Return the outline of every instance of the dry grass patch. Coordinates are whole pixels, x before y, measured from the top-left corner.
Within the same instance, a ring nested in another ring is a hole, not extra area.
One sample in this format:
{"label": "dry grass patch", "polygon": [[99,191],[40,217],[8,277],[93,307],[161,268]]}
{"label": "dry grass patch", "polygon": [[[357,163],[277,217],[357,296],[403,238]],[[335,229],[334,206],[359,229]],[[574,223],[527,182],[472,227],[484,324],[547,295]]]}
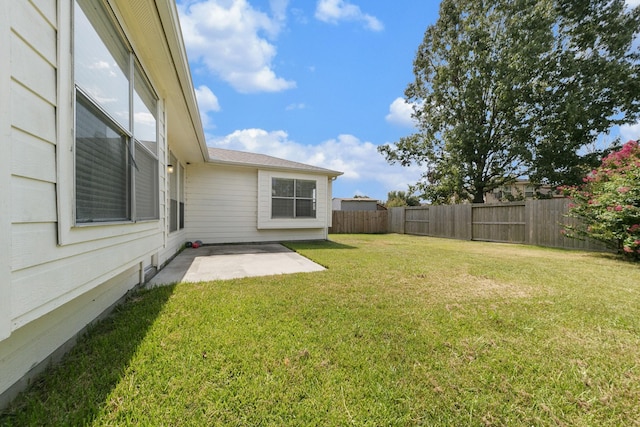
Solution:
{"label": "dry grass patch", "polygon": [[450,294],[452,298],[458,299],[475,298],[503,298],[507,299],[518,298],[527,298],[533,296],[535,292],[533,287],[525,285],[499,281],[489,278],[473,276],[467,273],[451,278]]}

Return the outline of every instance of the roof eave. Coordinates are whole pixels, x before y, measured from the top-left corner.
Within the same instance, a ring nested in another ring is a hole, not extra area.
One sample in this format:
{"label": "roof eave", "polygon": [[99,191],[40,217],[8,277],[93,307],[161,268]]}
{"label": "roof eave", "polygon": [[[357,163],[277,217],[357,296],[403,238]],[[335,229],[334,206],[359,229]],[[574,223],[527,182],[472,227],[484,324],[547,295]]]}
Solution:
{"label": "roof eave", "polygon": [[226,166],[230,166],[252,168],[264,170],[280,171],[285,172],[295,172],[308,174],[323,175],[336,178],[341,175],[343,175],[343,172],[335,171],[327,169],[321,169],[315,170],[302,168],[288,167],[281,167],[256,163],[236,162],[225,160],[213,159],[209,158],[208,163]]}
{"label": "roof eave", "polygon": [[202,156],[203,161],[209,161],[209,155],[197,100],[196,98],[187,55],[181,28],[176,2],[171,0],[156,0],[156,5],[162,24],[165,35],[173,61],[175,65],[175,69],[190,116],[195,134]]}

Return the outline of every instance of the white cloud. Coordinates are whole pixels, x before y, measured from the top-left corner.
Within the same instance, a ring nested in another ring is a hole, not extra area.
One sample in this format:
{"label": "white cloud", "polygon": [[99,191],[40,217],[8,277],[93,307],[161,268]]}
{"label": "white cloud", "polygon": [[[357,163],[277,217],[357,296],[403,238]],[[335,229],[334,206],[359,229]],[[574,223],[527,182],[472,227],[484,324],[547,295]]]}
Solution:
{"label": "white cloud", "polygon": [[297,22],[304,25],[308,24],[308,19],[303,10],[299,8],[291,8],[290,12],[296,22]]}
{"label": "white cloud", "polygon": [[276,55],[276,46],[269,41],[277,37],[284,24],[288,0],[272,0],[271,4],[273,17],[255,9],[245,0],[206,0],[196,2],[182,3],[178,6],[184,39],[190,59],[218,76],[240,92],[246,93],[255,92],[277,92],[295,87],[295,82],[278,76],[273,68],[273,61]]}
{"label": "white cloud", "polygon": [[640,0],[626,0],[627,5],[631,7],[635,7],[640,5]]}
{"label": "white cloud", "polygon": [[622,144],[630,140],[640,140],[640,122],[632,125],[624,125],[620,126],[620,137]]}
{"label": "white cloud", "polygon": [[413,110],[413,104],[406,102],[404,98],[398,97],[390,104],[389,110],[389,114],[385,118],[387,122],[397,125],[412,128],[416,126],[416,123],[412,116]]}
{"label": "white cloud", "polygon": [[220,111],[220,107],[218,99],[211,89],[205,85],[202,85],[195,89],[196,95],[201,112],[216,112]]}
{"label": "white cloud", "polygon": [[270,0],[271,11],[274,17],[277,21],[284,22],[286,19],[286,11],[290,0]]}
{"label": "white cloud", "polygon": [[362,22],[367,29],[374,31],[382,31],[384,27],[383,23],[374,16],[362,12],[359,6],[350,3],[344,0],[319,0],[316,9],[315,16],[318,20],[329,23],[336,24],[341,21],[351,21]]}
{"label": "white cloud", "polygon": [[195,89],[195,92],[200,112],[202,124],[205,129],[207,128],[214,127],[209,117],[209,113],[214,112],[218,112],[221,110],[217,96],[212,92],[210,88],[205,85],[202,85]]}
{"label": "white cloud", "polygon": [[420,179],[421,173],[419,166],[403,167],[399,165],[390,165],[377,150],[377,146],[371,142],[363,141],[353,135],[343,134],[315,145],[304,145],[289,139],[289,135],[284,130],[268,131],[261,129],[243,129],[223,137],[212,138],[208,142],[211,146],[263,154],[343,172],[336,184],[339,187],[349,188],[348,193],[334,196],[339,197],[349,197],[354,195],[356,191],[385,201],[388,192],[394,190],[406,190],[408,186],[416,183]]}
{"label": "white cloud", "polygon": [[298,110],[302,110],[307,108],[306,104],[302,103],[291,103],[293,104],[289,104],[286,108],[287,111]]}

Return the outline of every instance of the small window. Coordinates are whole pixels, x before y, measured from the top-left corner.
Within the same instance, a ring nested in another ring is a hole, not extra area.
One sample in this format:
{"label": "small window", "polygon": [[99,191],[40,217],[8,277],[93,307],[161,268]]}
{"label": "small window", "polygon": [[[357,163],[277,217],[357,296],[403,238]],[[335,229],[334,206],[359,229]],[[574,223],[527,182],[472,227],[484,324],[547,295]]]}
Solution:
{"label": "small window", "polygon": [[528,198],[533,198],[535,195],[535,188],[532,186],[526,186],[525,189],[525,197]]}
{"label": "small window", "polygon": [[316,181],[310,180],[301,180],[278,178],[272,178],[272,207],[271,218],[316,218]]}

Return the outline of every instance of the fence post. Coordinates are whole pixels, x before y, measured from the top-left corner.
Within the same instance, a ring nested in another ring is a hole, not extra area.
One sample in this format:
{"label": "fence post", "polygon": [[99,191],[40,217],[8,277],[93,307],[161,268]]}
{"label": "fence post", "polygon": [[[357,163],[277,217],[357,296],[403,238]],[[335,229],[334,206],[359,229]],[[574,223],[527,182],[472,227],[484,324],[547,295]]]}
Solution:
{"label": "fence post", "polygon": [[465,236],[467,240],[473,240],[473,204],[468,204],[470,205],[464,205],[468,207],[466,207],[465,217],[466,217],[465,225],[467,226],[467,230],[466,231]]}

